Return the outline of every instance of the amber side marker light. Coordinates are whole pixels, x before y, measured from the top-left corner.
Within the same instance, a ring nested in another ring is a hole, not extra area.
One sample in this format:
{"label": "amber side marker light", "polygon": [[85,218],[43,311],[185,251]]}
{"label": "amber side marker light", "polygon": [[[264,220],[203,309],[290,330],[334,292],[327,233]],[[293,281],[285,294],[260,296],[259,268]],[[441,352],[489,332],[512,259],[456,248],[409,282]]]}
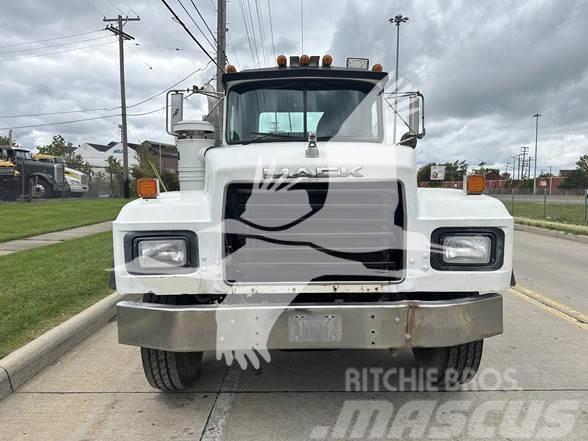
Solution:
{"label": "amber side marker light", "polygon": [[469,195],[478,195],[483,193],[485,189],[485,177],[482,175],[470,175],[466,177],[466,193]]}
{"label": "amber side marker light", "polygon": [[159,183],[157,179],[153,178],[140,178],[137,182],[137,192],[139,197],[145,199],[153,199],[158,197],[160,193],[159,190]]}
{"label": "amber side marker light", "polygon": [[279,55],[277,58],[277,65],[280,67],[286,67],[287,65],[287,57],[284,55]]}
{"label": "amber side marker light", "polygon": [[324,55],[322,59],[322,65],[325,67],[329,67],[331,66],[333,61],[333,57],[332,56],[327,54],[328,55]]}

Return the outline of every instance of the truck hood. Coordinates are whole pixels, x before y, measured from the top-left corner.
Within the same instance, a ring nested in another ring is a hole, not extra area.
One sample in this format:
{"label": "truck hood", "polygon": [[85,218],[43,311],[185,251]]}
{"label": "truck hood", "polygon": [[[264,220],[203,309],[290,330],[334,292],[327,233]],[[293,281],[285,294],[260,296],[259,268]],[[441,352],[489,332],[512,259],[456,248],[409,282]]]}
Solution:
{"label": "truck hood", "polygon": [[209,149],[206,154],[207,185],[211,188],[223,187],[227,182],[238,181],[262,181],[271,172],[279,175],[312,179],[338,178],[353,179],[397,179],[416,183],[415,162],[414,150],[408,147],[404,147],[373,143],[333,142],[317,142],[319,157],[313,158],[306,157],[307,142],[280,142],[278,143],[268,143],[228,146]]}

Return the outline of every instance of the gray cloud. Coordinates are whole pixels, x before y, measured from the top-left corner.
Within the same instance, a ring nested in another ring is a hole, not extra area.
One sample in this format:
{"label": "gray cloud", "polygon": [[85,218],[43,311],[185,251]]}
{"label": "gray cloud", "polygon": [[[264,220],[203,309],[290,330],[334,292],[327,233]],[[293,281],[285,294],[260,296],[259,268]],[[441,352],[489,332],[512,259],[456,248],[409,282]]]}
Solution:
{"label": "gray cloud", "polygon": [[[393,72],[395,55],[395,28],[386,19],[400,13],[411,18],[401,29],[401,76],[409,86],[420,89],[426,96],[428,133],[417,149],[419,162],[464,159],[473,164],[483,161],[502,167],[520,147],[534,142],[534,121],[531,114],[542,112],[539,166],[571,167],[579,155],[588,151],[586,107],[588,100],[588,60],[584,43],[588,40],[588,0],[505,1],[357,0],[304,1],[304,51],[311,54],[333,53],[336,64],[343,64],[347,56],[368,57]],[[126,44],[127,100],[131,105],[155,94],[206,63],[207,59],[157,0],[26,0],[4,3],[0,23],[0,46],[102,28],[102,14],[138,13],[143,21],[128,24],[126,30],[137,38]],[[117,46],[113,44],[78,51],[0,63],[0,115],[49,112],[91,108],[107,108],[111,111],[0,120],[0,127],[38,124],[115,113],[119,104]],[[233,45],[227,48],[229,59],[241,69],[255,67],[240,8],[249,4],[255,25],[255,35],[262,64],[273,64],[274,51],[290,55],[302,52],[299,0],[271,0],[274,45],[267,20],[262,45],[254,1],[229,1],[228,24]],[[16,139],[27,147],[48,142],[54,134],[61,133],[73,142],[106,142],[119,138],[118,117],[72,124],[14,130]],[[130,140],[149,139],[171,141],[165,133],[162,111],[140,117],[130,117]],[[210,0],[194,0],[214,31],[216,24],[215,12]],[[181,88],[206,82],[215,75],[212,66],[181,84]],[[163,95],[128,111],[141,114],[164,105]],[[202,98],[194,97],[190,116],[200,117],[206,104]],[[0,48],[0,60],[30,53],[4,53],[24,46]],[[261,13],[267,18],[267,2],[261,0]],[[185,17],[181,8],[172,1],[180,14]],[[75,39],[91,38],[94,34]],[[193,12],[189,2],[183,2]]]}

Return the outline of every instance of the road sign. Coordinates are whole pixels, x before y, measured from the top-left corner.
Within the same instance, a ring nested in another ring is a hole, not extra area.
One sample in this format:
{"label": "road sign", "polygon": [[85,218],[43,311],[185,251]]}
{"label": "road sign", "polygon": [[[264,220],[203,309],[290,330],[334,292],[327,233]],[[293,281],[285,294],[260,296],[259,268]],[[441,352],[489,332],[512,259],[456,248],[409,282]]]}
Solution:
{"label": "road sign", "polygon": [[547,180],[540,180],[539,183],[540,186],[543,187],[547,187],[548,183]]}
{"label": "road sign", "polygon": [[430,179],[434,181],[438,180],[441,181],[445,179],[445,166],[432,166],[431,169],[431,174]]}

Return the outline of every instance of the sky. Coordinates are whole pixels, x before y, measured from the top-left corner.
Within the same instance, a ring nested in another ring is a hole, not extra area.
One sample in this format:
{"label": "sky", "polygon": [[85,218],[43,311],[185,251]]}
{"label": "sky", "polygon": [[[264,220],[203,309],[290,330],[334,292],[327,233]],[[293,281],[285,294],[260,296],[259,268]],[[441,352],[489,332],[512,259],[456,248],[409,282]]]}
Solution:
{"label": "sky", "polygon": [[[580,155],[588,153],[588,48],[588,0],[471,1],[420,0],[230,0],[227,15],[229,34],[228,59],[240,69],[274,65],[274,54],[298,55],[304,52],[313,55],[333,54],[335,65],[344,65],[346,57],[365,57],[392,73],[395,67],[396,27],[387,21],[398,13],[410,18],[400,29],[399,76],[402,90],[419,90],[425,95],[427,135],[417,146],[417,163],[465,160],[472,166],[484,161],[503,170],[524,144],[535,150],[535,113],[539,113],[538,171],[574,168]],[[7,136],[10,126],[17,143],[29,148],[49,143],[55,134],[61,134],[75,145],[88,142],[105,144],[120,139],[118,49],[113,35],[104,29],[103,16],[138,15],[142,20],[128,23],[124,30],[136,39],[125,43],[126,79],[129,120],[129,142],[154,141],[173,142],[165,132],[164,90],[188,76],[177,88],[200,86],[215,77],[215,67],[173,18],[161,0],[22,0],[3,4],[0,19],[0,135]],[[215,53],[203,34],[213,43],[212,36],[196,12],[195,5],[214,34],[216,27],[215,0],[167,0],[210,54]],[[206,106],[205,98],[193,96],[183,111],[191,119],[200,118]],[[64,121],[114,116],[67,124]],[[254,26],[247,36],[244,17]],[[182,3],[203,32],[199,31],[181,5]],[[21,116],[56,112],[73,112],[53,115]],[[21,128],[48,123],[56,125]]]}

